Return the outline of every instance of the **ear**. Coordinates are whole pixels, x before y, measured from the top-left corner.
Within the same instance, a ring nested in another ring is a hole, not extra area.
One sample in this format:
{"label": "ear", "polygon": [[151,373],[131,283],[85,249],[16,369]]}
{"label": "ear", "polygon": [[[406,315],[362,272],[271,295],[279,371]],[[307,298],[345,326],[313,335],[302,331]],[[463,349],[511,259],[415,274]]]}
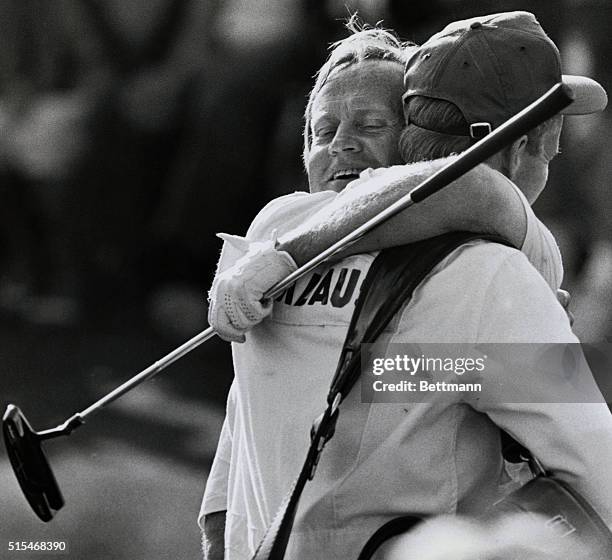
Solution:
{"label": "ear", "polygon": [[523,156],[524,157],[528,141],[528,135],[523,135],[512,143],[505,152],[505,157],[504,166],[507,171],[507,176],[513,181],[520,167]]}

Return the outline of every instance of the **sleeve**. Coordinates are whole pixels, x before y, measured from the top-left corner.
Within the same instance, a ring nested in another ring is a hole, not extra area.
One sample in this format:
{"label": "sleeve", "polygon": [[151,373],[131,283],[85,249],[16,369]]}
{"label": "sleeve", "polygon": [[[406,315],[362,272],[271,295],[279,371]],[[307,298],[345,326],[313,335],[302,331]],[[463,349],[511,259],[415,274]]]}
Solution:
{"label": "sleeve", "polygon": [[215,277],[230,267],[246,253],[248,244],[245,243],[241,245],[233,243],[224,240],[222,247],[221,254],[216,268]]}
{"label": "sleeve", "polygon": [[250,240],[257,241],[268,239],[272,231],[276,229],[279,236],[299,226],[335,198],[338,194],[329,190],[316,193],[297,192],[274,199],[261,210],[253,221],[246,236]]}
{"label": "sleeve", "polygon": [[[303,192],[297,192],[274,199],[263,208],[254,219],[245,237],[249,241],[261,241],[269,239],[275,229],[279,236],[296,227],[313,215],[337,195],[331,191],[325,191],[320,193],[311,194]],[[239,239],[234,243],[226,241],[223,244],[215,275],[219,274],[231,266],[247,252],[249,243]]]}
{"label": "sleeve", "polygon": [[578,341],[571,331],[567,317],[552,292],[541,277],[534,272],[520,253],[514,252],[505,261],[491,282],[482,302],[480,326],[478,340],[487,342],[504,341],[518,344],[486,345],[499,349],[498,367],[487,368],[483,375],[483,393],[471,398],[471,405],[488,416],[534,454],[547,469],[581,493],[612,528],[612,477],[608,474],[612,460],[612,416],[590,370]]}
{"label": "sleeve", "polygon": [[203,531],[204,527],[204,517],[211,513],[227,510],[227,499],[229,472],[231,459],[232,439],[231,426],[233,422],[233,416],[235,409],[233,384],[228,396],[226,416],[224,420],[217,448],[211,469],[207,480],[204,494],[198,519],[198,524]]}
{"label": "sleeve", "polygon": [[[487,173],[482,176],[482,181],[489,182],[493,179],[500,182],[516,193],[523,210],[526,225],[525,236],[521,249],[531,263],[555,292],[560,287],[563,277],[563,270],[561,254],[553,235],[545,225],[538,219],[525,196],[516,185],[500,172],[488,167]],[[388,168],[366,169],[361,173],[360,178],[350,183],[344,192],[349,193],[358,189],[367,187],[372,190],[382,189],[396,181],[400,181],[409,177],[414,177],[427,171],[427,162],[419,167],[412,166],[393,166]],[[436,169],[432,167],[427,174],[433,174]]]}

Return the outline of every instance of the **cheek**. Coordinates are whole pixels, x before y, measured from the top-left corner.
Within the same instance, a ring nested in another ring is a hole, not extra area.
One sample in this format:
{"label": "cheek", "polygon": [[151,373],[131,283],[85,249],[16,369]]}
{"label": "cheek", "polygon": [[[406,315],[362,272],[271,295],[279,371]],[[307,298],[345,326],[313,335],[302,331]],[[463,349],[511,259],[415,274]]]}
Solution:
{"label": "cheek", "polygon": [[376,156],[376,158],[381,167],[385,167],[397,164],[402,162],[400,156],[399,147],[400,129],[389,134],[385,138],[376,140],[372,146],[372,151]]}
{"label": "cheek", "polygon": [[539,163],[538,169],[536,173],[537,177],[538,180],[542,188],[544,187],[546,182],[548,178],[549,167],[548,164]]}
{"label": "cheek", "polygon": [[534,169],[532,169],[530,173],[525,174],[525,184],[530,185],[530,194],[528,198],[532,204],[536,200],[545,188],[548,177],[548,165],[539,165]]}
{"label": "cheek", "polygon": [[326,169],[328,168],[328,163],[327,150],[318,149],[316,147],[311,149],[306,165],[306,169],[308,177],[310,192],[317,192],[322,189],[322,185]]}

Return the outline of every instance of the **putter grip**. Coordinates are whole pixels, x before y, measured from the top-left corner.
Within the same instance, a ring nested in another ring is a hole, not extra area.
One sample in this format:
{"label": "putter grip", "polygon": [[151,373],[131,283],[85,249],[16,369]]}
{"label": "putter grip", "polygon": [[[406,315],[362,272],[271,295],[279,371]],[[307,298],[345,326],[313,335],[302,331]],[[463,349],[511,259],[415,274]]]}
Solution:
{"label": "putter grip", "polygon": [[[332,255],[342,250],[368,232],[404,209],[438,191],[483,161],[539,124],[550,118],[572,102],[573,98],[571,90],[562,84],[557,84],[544,95],[464,152],[455,160],[430,177],[410,192],[302,266],[264,294],[265,299],[275,297],[284,289]],[[67,421],[67,429],[71,430],[79,426],[89,416],[108,404],[114,401],[146,380],[156,375],[210,338],[216,333],[209,327],[184,343]],[[57,431],[47,431],[49,437]],[[63,425],[57,429],[63,430]]]}
{"label": "putter grip", "polygon": [[420,202],[438,191],[505,147],[540,124],[551,118],[572,102],[574,98],[573,93],[570,88],[562,83],[558,83],[542,96],[461,154],[459,158],[430,177],[410,192],[411,199],[416,203]]}

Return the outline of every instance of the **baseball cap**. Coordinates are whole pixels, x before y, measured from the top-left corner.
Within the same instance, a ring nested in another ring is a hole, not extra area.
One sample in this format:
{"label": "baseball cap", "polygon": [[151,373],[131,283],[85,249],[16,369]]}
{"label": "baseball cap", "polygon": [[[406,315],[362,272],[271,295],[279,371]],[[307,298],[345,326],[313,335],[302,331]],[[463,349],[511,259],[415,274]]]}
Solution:
{"label": "baseball cap", "polygon": [[588,114],[603,110],[607,103],[607,94],[599,83],[587,77],[562,74],[559,50],[546,34],[532,13],[516,11],[489,15],[453,22],[432,37],[412,54],[406,63],[404,80],[406,92],[403,101],[412,96],[421,96],[445,100],[457,106],[469,124],[488,122],[494,129],[542,95],[557,83],[562,82],[572,89],[575,99],[562,113],[567,114]]}

